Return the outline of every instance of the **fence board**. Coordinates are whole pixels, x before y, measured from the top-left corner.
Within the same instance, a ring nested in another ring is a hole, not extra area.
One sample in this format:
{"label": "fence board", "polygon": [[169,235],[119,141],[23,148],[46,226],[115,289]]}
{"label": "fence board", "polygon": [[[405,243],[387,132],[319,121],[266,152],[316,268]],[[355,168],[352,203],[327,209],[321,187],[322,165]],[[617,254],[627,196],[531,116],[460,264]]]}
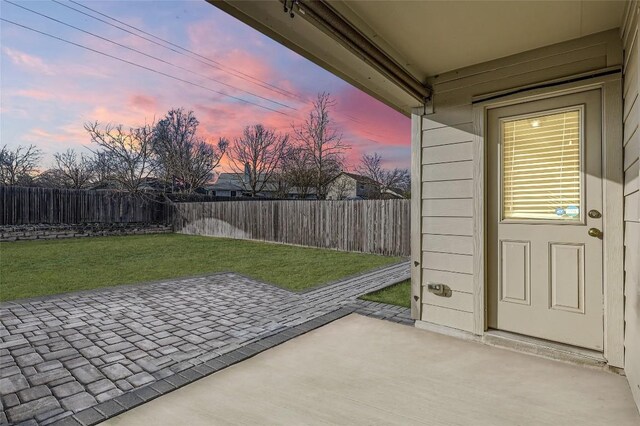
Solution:
{"label": "fence board", "polygon": [[0,186],[0,225],[58,224],[107,223],[171,223],[173,209],[171,205],[149,197],[142,198],[105,191],[96,191],[61,189]]}
{"label": "fence board", "polygon": [[387,255],[408,256],[410,252],[410,200],[287,201],[247,201],[192,203],[177,203],[173,228],[179,233],[232,238],[268,241],[349,251],[373,253]]}

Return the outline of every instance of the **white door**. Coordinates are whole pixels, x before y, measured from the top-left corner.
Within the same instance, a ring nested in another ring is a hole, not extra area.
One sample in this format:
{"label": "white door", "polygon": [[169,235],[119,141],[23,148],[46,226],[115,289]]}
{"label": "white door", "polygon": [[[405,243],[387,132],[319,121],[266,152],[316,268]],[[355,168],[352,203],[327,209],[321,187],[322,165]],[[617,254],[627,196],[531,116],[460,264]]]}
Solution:
{"label": "white door", "polygon": [[601,91],[594,90],[489,110],[487,118],[488,186],[488,321],[489,327],[602,351],[603,346],[602,207],[601,156],[602,134]]}

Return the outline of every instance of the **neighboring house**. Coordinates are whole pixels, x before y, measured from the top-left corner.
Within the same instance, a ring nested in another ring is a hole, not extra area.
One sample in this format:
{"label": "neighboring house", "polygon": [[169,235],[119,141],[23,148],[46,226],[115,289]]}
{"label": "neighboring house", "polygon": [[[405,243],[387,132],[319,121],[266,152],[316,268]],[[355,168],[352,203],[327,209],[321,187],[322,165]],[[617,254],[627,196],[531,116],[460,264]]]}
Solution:
{"label": "neighboring house", "polygon": [[220,173],[214,183],[205,185],[203,189],[206,193],[208,195],[223,197],[243,197],[244,188],[242,181],[243,176],[241,174],[233,173]]}
{"label": "neighboring house", "polygon": [[[205,194],[221,197],[245,197],[249,196],[249,192],[245,190],[242,179],[244,178],[243,174],[237,173],[220,173],[215,183],[207,185],[203,189]],[[268,182],[260,192],[255,196],[258,198],[278,198],[279,191],[276,183]],[[287,198],[294,199],[301,199],[298,188],[293,187],[288,189],[287,194]],[[312,193],[307,195],[306,199],[314,199],[316,195]]]}
{"label": "neighboring house", "polygon": [[403,192],[401,189],[397,188],[387,188],[382,190],[381,197],[379,198],[386,199],[401,199],[410,198],[410,197],[403,195],[402,196]]}
{"label": "neighboring house", "polygon": [[288,198],[293,199],[300,199],[313,200],[317,199],[316,192],[315,194],[315,189],[311,188],[310,187],[305,195],[301,195],[299,188],[295,187],[291,187],[288,191]]}
{"label": "neighboring house", "polygon": [[640,406],[640,104],[639,2],[635,1],[392,2],[298,1],[292,7],[296,19],[283,12],[281,1],[243,2],[220,0],[213,4],[350,82],[412,119],[412,314],[417,326],[485,342],[499,342],[550,354],[549,341],[574,360],[584,360],[587,353],[611,367],[624,369],[635,399]]}
{"label": "neighboring house", "polygon": [[399,199],[404,198],[401,194],[400,190],[393,188],[389,188],[381,189],[381,185],[373,179],[365,176],[347,172],[340,172],[328,185],[326,200],[336,200],[381,199]]}
{"label": "neighboring house", "polygon": [[342,172],[328,183],[326,200],[362,199],[376,198],[380,191],[380,185],[375,181],[365,176],[346,172]]}

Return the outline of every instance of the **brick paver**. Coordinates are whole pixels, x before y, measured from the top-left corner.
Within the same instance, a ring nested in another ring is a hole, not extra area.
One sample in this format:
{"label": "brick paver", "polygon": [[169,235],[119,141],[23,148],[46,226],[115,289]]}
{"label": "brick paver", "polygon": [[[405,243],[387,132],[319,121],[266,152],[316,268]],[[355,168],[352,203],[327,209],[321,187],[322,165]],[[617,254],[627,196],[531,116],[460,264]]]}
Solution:
{"label": "brick paver", "polygon": [[[0,424],[26,422],[43,425],[77,419],[68,416],[77,412],[88,419],[92,417],[91,406],[103,411],[111,405],[104,403],[116,398],[119,404],[112,409],[136,405],[163,392],[153,386],[182,386],[170,380],[188,380],[193,367],[204,369],[214,361],[226,366],[239,348],[246,353],[264,337],[300,325],[356,302],[357,297],[407,278],[409,274],[409,264],[403,263],[347,279],[303,293],[294,293],[232,273],[146,284],[117,287],[0,304],[0,410]],[[358,309],[371,313],[372,306],[358,301]],[[388,312],[378,316],[390,318],[397,315]]]}

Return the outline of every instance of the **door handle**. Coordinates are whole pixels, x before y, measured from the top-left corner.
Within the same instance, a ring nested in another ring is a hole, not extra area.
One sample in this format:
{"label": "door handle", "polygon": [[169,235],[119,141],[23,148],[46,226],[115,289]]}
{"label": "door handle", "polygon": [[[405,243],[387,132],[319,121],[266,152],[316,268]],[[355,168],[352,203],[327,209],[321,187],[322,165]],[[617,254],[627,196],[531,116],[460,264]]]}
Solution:
{"label": "door handle", "polygon": [[588,231],[588,235],[592,237],[599,238],[603,237],[602,236],[602,231],[596,228],[590,228]]}

